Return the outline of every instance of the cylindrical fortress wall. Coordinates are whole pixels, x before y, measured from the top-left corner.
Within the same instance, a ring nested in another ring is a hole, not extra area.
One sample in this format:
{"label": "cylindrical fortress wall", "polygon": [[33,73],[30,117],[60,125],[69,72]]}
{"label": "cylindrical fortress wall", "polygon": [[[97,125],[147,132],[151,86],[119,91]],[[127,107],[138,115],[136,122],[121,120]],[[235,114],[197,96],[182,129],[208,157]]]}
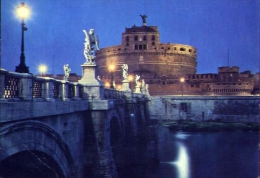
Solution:
{"label": "cylindrical fortress wall", "polygon": [[[145,50],[136,50],[127,48],[121,45],[104,48],[98,51],[97,51],[95,60],[98,66],[98,76],[105,76],[109,75],[108,66],[111,64],[115,65],[117,71],[121,71],[121,67],[124,63],[128,65],[128,72],[135,74],[148,74],[160,76],[165,75],[165,76],[176,75],[195,74],[197,65],[196,58],[196,49],[191,46],[179,44],[162,44],[158,45],[154,45],[152,50],[149,48]],[[115,75],[118,73],[116,71]]]}

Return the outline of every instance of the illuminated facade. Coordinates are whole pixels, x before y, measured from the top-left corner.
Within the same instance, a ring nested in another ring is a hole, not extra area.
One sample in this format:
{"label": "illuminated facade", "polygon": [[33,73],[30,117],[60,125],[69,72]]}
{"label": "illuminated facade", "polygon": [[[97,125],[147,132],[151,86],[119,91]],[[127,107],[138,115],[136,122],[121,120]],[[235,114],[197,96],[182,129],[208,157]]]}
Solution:
{"label": "illuminated facade", "polygon": [[[188,45],[168,43],[164,44],[160,42],[160,34],[157,26],[147,26],[144,23],[143,26],[134,26],[130,28],[126,28],[124,33],[122,35],[122,42],[120,45],[103,48],[96,53],[96,58],[95,60],[98,67],[98,74],[101,80],[105,83],[105,87],[110,87],[111,79],[111,71],[108,70],[108,66],[112,64],[117,67],[113,73],[113,79],[116,84],[116,88],[119,89],[123,80],[121,67],[124,63],[129,65],[128,73],[133,76],[140,75],[149,86],[149,91],[151,95],[235,95],[250,95],[257,92],[259,89],[257,80],[258,74],[253,75],[250,71],[239,73],[239,67],[218,67],[218,74],[196,74],[196,70],[197,64],[196,60],[197,54],[196,48]],[[131,89],[134,90],[135,84],[132,80],[130,84]],[[179,80],[184,77],[184,82]]]}

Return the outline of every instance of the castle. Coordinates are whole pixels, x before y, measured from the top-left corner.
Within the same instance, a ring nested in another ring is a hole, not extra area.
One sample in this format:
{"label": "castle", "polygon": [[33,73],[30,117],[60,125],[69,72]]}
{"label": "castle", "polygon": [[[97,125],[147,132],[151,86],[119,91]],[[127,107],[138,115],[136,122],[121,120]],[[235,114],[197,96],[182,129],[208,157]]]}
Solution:
{"label": "castle", "polygon": [[[157,26],[147,26],[145,21],[142,26],[137,26],[135,25],[130,28],[125,28],[125,32],[122,35],[122,41],[120,45],[113,46],[102,48],[96,52],[95,61],[98,67],[98,74],[99,78],[104,84],[106,88],[110,88],[112,83],[115,83],[116,89],[120,90],[122,86],[122,82],[123,78],[122,73],[122,65],[127,63],[131,91],[135,91],[134,75],[139,75],[141,76],[140,80],[144,79],[145,83],[149,85],[149,92],[151,96],[168,95],[196,95],[219,96],[244,96],[259,95],[259,73],[253,74],[249,71],[240,72],[238,66],[224,66],[218,68],[218,73],[197,74],[197,49],[194,47],[189,45],[170,43],[164,44],[160,42],[160,34]],[[71,73],[68,80],[75,82],[82,78],[75,73]],[[47,75],[51,77],[62,80],[64,75],[59,73],[56,77]],[[114,65],[114,71],[110,71],[109,66]]]}
{"label": "castle", "polygon": [[[106,88],[111,86],[111,76],[115,82],[118,90],[119,88],[120,90],[122,79],[123,81],[121,67],[124,63],[129,65],[128,72],[130,76],[140,75],[149,86],[149,91],[151,95],[217,95],[249,95],[256,94],[259,89],[258,84],[259,74],[253,74],[249,71],[239,73],[239,67],[232,67],[226,66],[218,68],[218,74],[196,74],[197,60],[197,51],[195,47],[187,45],[170,43],[164,44],[160,42],[160,34],[157,26],[147,26],[143,20],[143,26],[137,26],[135,25],[130,28],[126,28],[124,33],[122,35],[122,42],[120,45],[103,48],[96,52],[96,56],[95,60],[98,67],[98,74],[100,78],[105,84]],[[116,66],[112,77],[109,69],[109,65],[113,65]],[[129,87],[134,91],[134,83]]]}

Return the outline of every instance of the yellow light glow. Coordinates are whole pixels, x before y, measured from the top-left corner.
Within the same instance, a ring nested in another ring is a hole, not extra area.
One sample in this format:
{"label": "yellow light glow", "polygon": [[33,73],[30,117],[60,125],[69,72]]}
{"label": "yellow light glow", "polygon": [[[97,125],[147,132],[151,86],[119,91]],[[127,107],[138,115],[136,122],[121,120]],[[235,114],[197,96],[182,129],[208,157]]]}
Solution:
{"label": "yellow light glow", "polygon": [[110,84],[107,82],[105,83],[105,87],[109,87]]}
{"label": "yellow light glow", "polygon": [[112,63],[110,66],[109,64],[109,69],[110,71],[114,71],[115,67]]}
{"label": "yellow light glow", "polygon": [[43,64],[41,64],[38,68],[39,72],[44,73],[47,71],[47,66]]}
{"label": "yellow light glow", "polygon": [[182,84],[185,80],[186,79],[182,77],[181,79],[180,77],[180,82],[182,82]]}
{"label": "yellow light glow", "polygon": [[133,76],[131,75],[129,75],[128,78],[129,81],[133,81]]}
{"label": "yellow light glow", "polygon": [[119,90],[121,90],[122,86],[120,85],[118,85],[117,88]]}
{"label": "yellow light glow", "polygon": [[29,7],[24,5],[24,3],[21,4],[21,5],[17,7],[16,12],[17,16],[22,19],[26,19],[30,16],[31,12]]}

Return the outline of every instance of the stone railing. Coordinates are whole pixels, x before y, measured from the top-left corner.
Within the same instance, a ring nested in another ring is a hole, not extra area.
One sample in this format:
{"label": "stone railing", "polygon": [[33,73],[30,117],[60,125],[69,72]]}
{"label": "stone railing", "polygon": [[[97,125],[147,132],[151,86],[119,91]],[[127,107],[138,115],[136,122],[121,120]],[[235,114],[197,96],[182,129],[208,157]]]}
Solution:
{"label": "stone railing", "polygon": [[[3,101],[66,101],[82,99],[88,99],[92,97],[90,97],[91,91],[90,93],[83,87],[88,88],[92,86],[86,86],[80,83],[74,82],[67,82],[63,80],[59,80],[47,77],[41,77],[32,75],[34,74],[22,73],[10,72],[0,68],[0,100]],[[101,86],[99,90],[103,91],[99,97],[96,98],[101,99],[124,99],[143,98],[147,98],[146,94],[139,93],[135,93],[127,91],[121,91],[113,89],[108,89]]]}
{"label": "stone railing", "polygon": [[147,96],[147,95],[140,93],[135,93],[127,91],[120,91],[118,90],[105,88],[104,91],[104,99],[126,99],[141,98],[146,98]]}
{"label": "stone railing", "polygon": [[62,100],[60,101],[72,100],[83,99],[84,94],[83,93],[83,85],[73,82],[68,82],[47,77],[38,77],[27,73],[23,73],[9,72],[3,69],[0,69],[0,100],[13,101],[13,100],[22,101],[47,101]]}

